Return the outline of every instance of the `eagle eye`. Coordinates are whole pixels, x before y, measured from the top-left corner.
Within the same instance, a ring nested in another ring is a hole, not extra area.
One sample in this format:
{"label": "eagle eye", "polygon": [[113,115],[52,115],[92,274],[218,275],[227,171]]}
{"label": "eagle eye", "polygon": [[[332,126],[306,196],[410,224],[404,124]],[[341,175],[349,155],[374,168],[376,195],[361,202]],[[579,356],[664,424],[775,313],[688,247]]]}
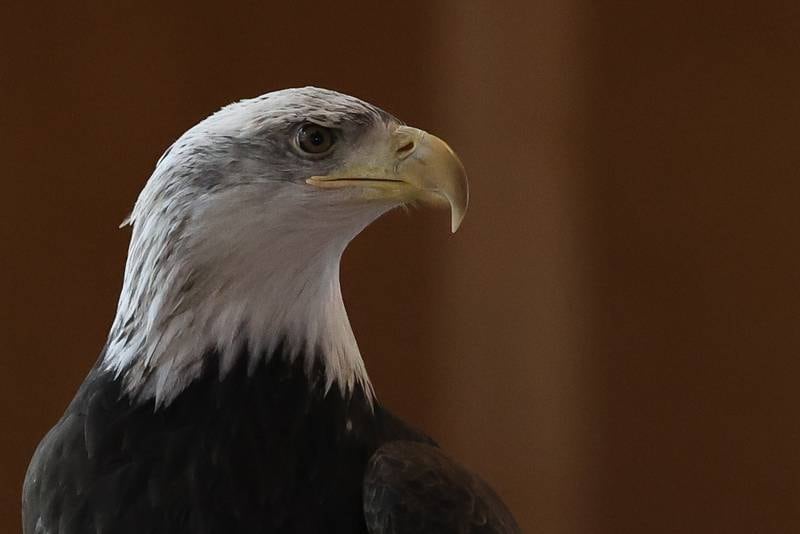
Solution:
{"label": "eagle eye", "polygon": [[332,130],[315,124],[305,124],[298,129],[297,134],[297,143],[300,149],[304,152],[312,154],[321,154],[327,152],[332,146],[334,142],[334,134]]}

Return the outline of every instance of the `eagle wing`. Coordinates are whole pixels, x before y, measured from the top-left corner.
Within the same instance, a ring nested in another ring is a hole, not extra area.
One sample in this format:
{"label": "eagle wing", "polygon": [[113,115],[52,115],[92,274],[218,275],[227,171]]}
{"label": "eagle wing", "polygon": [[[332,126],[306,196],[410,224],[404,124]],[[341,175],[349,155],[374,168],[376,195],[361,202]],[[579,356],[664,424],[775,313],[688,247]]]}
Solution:
{"label": "eagle wing", "polygon": [[490,487],[481,479],[448,457],[435,446],[411,441],[391,441],[382,446],[371,456],[364,480],[364,512],[369,534],[408,534],[457,533],[506,534],[521,532],[511,513]]}

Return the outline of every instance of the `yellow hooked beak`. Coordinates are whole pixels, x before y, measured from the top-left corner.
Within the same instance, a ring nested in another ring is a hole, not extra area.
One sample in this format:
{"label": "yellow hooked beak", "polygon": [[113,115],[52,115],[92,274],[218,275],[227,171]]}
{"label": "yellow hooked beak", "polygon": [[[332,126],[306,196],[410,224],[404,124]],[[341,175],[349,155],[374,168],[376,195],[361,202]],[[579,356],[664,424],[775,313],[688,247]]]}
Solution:
{"label": "yellow hooked beak", "polygon": [[420,129],[400,125],[388,137],[388,143],[385,135],[373,143],[366,142],[345,167],[329,175],[311,177],[306,180],[308,184],[321,188],[359,188],[365,199],[388,199],[403,202],[419,202],[435,206],[449,207],[451,212],[451,228],[454,233],[462,222],[468,205],[469,191],[465,169],[457,156],[443,140]]}

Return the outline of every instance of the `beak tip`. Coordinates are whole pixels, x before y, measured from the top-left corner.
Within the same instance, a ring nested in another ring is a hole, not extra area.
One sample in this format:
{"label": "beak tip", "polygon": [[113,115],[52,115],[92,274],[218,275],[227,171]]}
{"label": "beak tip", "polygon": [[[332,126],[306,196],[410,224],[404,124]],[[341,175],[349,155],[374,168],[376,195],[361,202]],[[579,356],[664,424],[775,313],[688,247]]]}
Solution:
{"label": "beak tip", "polygon": [[451,210],[451,233],[455,234],[460,227],[463,221],[465,213],[459,210]]}

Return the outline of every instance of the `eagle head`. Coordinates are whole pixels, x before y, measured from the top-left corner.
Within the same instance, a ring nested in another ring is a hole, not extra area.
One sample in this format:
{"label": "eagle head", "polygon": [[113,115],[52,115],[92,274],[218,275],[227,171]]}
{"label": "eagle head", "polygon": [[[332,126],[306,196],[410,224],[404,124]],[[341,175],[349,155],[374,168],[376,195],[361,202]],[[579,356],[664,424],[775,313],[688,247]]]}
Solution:
{"label": "eagle head", "polygon": [[350,96],[328,90],[308,87],[278,91],[229,105],[188,130],[162,156],[137,201],[129,220],[133,228],[122,293],[102,363],[125,380],[127,391],[138,398],[155,398],[158,404],[168,403],[200,373],[208,355],[220,358],[220,373],[224,375],[239,358],[246,357],[251,365],[274,356],[279,345],[287,358],[305,357],[309,363],[322,361],[328,386],[336,384],[345,392],[358,384],[372,392],[343,304],[339,283],[339,262],[346,245],[367,225],[394,207],[416,203],[450,207],[452,232],[461,224],[468,202],[468,186],[463,165],[444,141],[422,130],[407,126],[377,107]]}

